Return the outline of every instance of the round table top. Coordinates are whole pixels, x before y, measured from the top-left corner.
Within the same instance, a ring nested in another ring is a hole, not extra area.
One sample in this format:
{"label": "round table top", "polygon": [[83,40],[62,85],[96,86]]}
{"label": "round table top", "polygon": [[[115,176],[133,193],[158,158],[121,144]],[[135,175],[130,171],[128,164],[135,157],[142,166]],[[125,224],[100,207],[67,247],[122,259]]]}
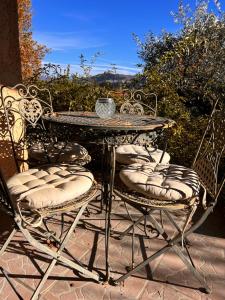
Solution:
{"label": "round table top", "polygon": [[130,131],[134,130],[146,131],[152,131],[158,129],[167,128],[171,127],[175,125],[175,121],[167,118],[147,116],[145,115],[118,114],[116,114],[111,118],[107,119],[103,119],[97,116],[97,114],[93,112],[59,112],[49,115],[44,115],[42,118],[47,121],[58,123],[84,127],[88,129],[109,130],[115,131],[119,130]]}

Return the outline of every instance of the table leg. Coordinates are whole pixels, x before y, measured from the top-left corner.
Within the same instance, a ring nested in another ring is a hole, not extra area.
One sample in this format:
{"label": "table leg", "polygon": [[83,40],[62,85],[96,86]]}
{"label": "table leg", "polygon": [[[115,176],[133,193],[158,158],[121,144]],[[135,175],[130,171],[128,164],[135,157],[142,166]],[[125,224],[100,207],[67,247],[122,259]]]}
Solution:
{"label": "table leg", "polygon": [[108,153],[106,147],[107,149],[107,145],[104,143],[103,142],[102,153],[101,170],[102,189],[101,190],[101,214],[103,211],[103,209],[106,204],[107,204],[108,186],[108,179],[107,181],[108,176],[109,176],[107,171],[108,171],[107,157]]}
{"label": "table leg", "polygon": [[111,213],[113,196],[113,192],[115,173],[115,147],[114,145],[110,145],[107,149],[109,162],[108,166],[109,170],[108,186],[106,198],[106,205],[105,226],[105,252],[106,258],[105,256],[106,262],[106,281],[108,282],[110,279],[110,271],[109,254],[110,242],[109,244],[111,225]]}

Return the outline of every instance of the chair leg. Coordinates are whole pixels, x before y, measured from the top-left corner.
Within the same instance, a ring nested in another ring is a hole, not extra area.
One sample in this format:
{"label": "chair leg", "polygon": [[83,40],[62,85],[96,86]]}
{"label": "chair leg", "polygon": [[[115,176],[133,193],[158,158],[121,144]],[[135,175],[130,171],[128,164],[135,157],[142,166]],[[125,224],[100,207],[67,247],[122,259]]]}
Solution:
{"label": "chair leg", "polygon": [[17,230],[18,229],[14,228],[3,245],[0,251],[0,255],[2,255],[11,241]]}
{"label": "chair leg", "polygon": [[[132,263],[130,268],[128,265],[127,270],[129,271],[133,269],[134,267],[134,244],[135,230],[135,226],[136,226],[144,219],[146,223],[146,215],[143,215],[137,220],[126,230],[119,236],[120,241],[121,240],[124,236],[124,235],[128,233],[132,230]],[[161,234],[167,242],[169,239],[169,238],[165,231],[151,215],[147,215],[147,217],[153,225],[159,234]],[[146,224],[144,224],[144,230],[147,237],[148,235],[146,231]],[[122,235],[122,238],[121,237]]]}
{"label": "chair leg", "polygon": [[156,227],[167,242],[168,244],[146,259],[136,266],[136,267],[120,277],[116,280],[113,282],[116,284],[123,281],[130,276],[137,272],[159,256],[165,253],[171,249],[173,249],[175,252],[181,259],[186,266],[199,281],[203,287],[204,288],[200,288],[201,291],[206,293],[210,293],[211,291],[204,278],[197,270],[195,267],[193,262],[187,249],[186,249],[188,256],[188,258],[183,254],[178,245],[183,239],[187,240],[187,236],[196,230],[204,221],[211,212],[213,208],[214,207],[210,207],[205,213],[199,221],[197,221],[195,225],[194,225],[190,228],[184,233],[179,229],[179,234],[175,237],[171,239],[170,240],[164,230],[153,217],[149,215],[148,217],[150,220]]}
{"label": "chair leg", "polygon": [[0,269],[2,273],[5,277],[8,282],[13,290],[17,296],[19,300],[23,300],[22,296],[20,295],[15,287],[13,282],[9,276],[7,275],[9,275],[8,272],[1,267],[0,268]]}
{"label": "chair leg", "polygon": [[134,247],[134,243],[135,229],[133,225],[132,236],[132,270],[134,267],[134,249],[135,251]]}
{"label": "chair leg", "polygon": [[47,269],[37,287],[31,298],[31,300],[35,300],[39,298],[39,296],[40,292],[52,270],[57,262],[57,259],[53,259],[51,263],[49,265]]}
{"label": "chair leg", "polygon": [[[164,237],[164,239],[168,241],[169,239],[169,238],[165,231],[155,219],[149,214],[148,213],[147,217],[158,232],[160,234]],[[117,237],[120,240],[122,240],[124,236],[130,232],[133,228],[133,227],[138,225],[145,219],[146,215],[143,215],[138,219],[123,232]]]}
{"label": "chair leg", "polygon": [[[121,277],[114,281],[115,284],[119,284],[118,283],[123,281],[130,276],[141,269],[159,256],[166,252],[170,249],[171,246],[169,244],[167,245],[158,251],[141,263],[131,270],[130,270],[125,274],[121,276]],[[168,237],[165,231],[153,217],[152,217],[149,213],[148,218],[153,225],[157,230],[164,238],[168,243]],[[143,219],[146,216],[142,216]],[[132,228],[133,224],[132,226],[129,226]],[[133,249],[132,250],[133,252]]]}
{"label": "chair leg", "polygon": [[203,276],[196,270],[191,263],[181,251],[177,245],[171,245],[173,246],[167,245],[161,249],[148,258],[144,261],[138,265],[133,269],[128,272],[127,273],[116,280],[113,282],[116,284],[123,281],[130,276],[138,271],[144,267],[152,261],[161,255],[167,252],[171,249],[173,249],[192,273],[199,281],[203,287],[203,288],[204,289],[200,288],[203,292],[208,293],[212,292],[211,291],[206,282]]}
{"label": "chair leg", "polygon": [[120,277],[114,281],[115,284],[119,284],[118,283],[123,281],[130,276],[140,270],[146,265],[148,264],[159,256],[168,251],[168,250],[172,247],[167,245],[161,249],[136,266],[136,267]]}
{"label": "chair leg", "polygon": [[[164,212],[168,219],[171,223],[172,224],[173,224],[175,228],[176,228],[179,233],[182,233],[181,229],[179,227],[172,217],[169,212],[165,210],[166,211],[162,211]],[[187,237],[185,239],[186,244],[191,245],[191,243]]]}
{"label": "chair leg", "polygon": [[38,299],[41,290],[48,277],[56,263],[60,262],[69,267],[76,270],[85,276],[98,282],[102,281],[99,275],[92,272],[75,262],[63,256],[62,253],[75,228],[77,224],[87,205],[88,204],[84,204],[80,209],[77,215],[66,234],[56,252],[52,250],[38,241],[30,234],[29,230],[23,227],[20,217],[16,217],[16,222],[19,228],[25,237],[32,246],[40,251],[45,253],[51,257],[52,257],[52,260],[44,274],[35,291],[32,296],[32,300]]}
{"label": "chair leg", "polygon": [[[127,235],[132,229],[133,231],[133,227],[139,225],[144,219],[145,221],[146,216],[150,214],[150,212],[151,212],[155,211],[153,209],[148,211],[148,214],[146,214],[146,212],[142,210],[138,209],[139,208],[135,205],[129,204],[132,206],[138,210],[138,211],[142,213],[142,217],[141,215],[136,221],[133,221],[130,214],[129,213],[127,208],[126,208],[128,216],[130,217],[130,220],[132,223],[127,229],[118,236],[116,238],[120,240],[122,240],[126,234]],[[147,236],[149,235],[146,232],[146,227],[144,224],[144,231],[146,235]]]}
{"label": "chair leg", "polygon": [[144,220],[145,216],[144,214],[143,216],[142,216],[138,219],[123,232],[117,237],[119,240],[122,240],[124,237],[126,235],[132,230],[134,226],[136,226],[142,222]]}
{"label": "chair leg", "polygon": [[148,217],[148,218],[155,228],[164,239],[168,242],[169,240],[169,238],[163,227],[157,222],[153,216],[149,214],[147,217]]}
{"label": "chair leg", "polygon": [[211,291],[205,280],[205,279],[202,274],[198,271],[196,269],[193,264],[182,252],[180,248],[176,245],[175,244],[172,248],[180,258],[190,271],[199,281],[204,288],[204,292],[208,293],[212,292]]}

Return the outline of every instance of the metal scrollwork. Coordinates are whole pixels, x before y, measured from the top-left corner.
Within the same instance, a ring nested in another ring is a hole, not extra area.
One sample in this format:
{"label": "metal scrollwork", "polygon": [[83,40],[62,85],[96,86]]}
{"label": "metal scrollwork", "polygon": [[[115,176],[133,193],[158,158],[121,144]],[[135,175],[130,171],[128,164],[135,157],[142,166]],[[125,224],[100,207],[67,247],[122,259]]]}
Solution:
{"label": "metal scrollwork", "polygon": [[42,115],[43,113],[42,107],[39,101],[35,99],[30,100],[26,99],[21,99],[21,101],[19,103],[19,110],[21,114],[26,120],[28,122],[34,126],[35,126],[38,121]]}
{"label": "metal scrollwork", "polygon": [[207,188],[208,191],[214,198],[217,193],[219,187],[217,181],[219,169],[220,162],[224,152],[225,148],[225,111],[219,111],[215,110],[212,115],[208,126],[206,130],[196,159],[194,162],[193,167],[197,172],[203,185]]}
{"label": "metal scrollwork", "polygon": [[144,114],[144,110],[143,106],[139,103],[135,103],[133,104],[127,101],[128,102],[126,102],[122,105],[120,109],[120,113],[127,114],[133,114],[142,115]]}
{"label": "metal scrollwork", "polygon": [[[113,95],[123,99],[124,103],[120,106],[120,113],[123,114],[137,115],[142,116],[146,114],[156,118],[157,112],[157,96],[155,93],[151,93],[147,94],[142,90],[133,90],[125,89],[118,91],[111,91],[108,93],[108,97],[113,97]],[[127,138],[123,137],[123,140],[120,136],[119,144],[124,143],[142,145],[146,147],[153,145],[157,148],[157,141],[158,137],[155,132],[148,132],[136,135],[132,135],[132,138],[128,137]]]}
{"label": "metal scrollwork", "polygon": [[119,96],[120,98],[122,97],[124,102],[121,106],[120,109],[120,113],[125,114],[140,115],[144,115],[146,111],[147,114],[155,117],[157,114],[157,95],[153,93],[149,93],[149,94],[146,93],[142,90],[133,90],[125,89],[121,91],[111,91],[108,93],[108,97],[115,95]]}
{"label": "metal scrollwork", "polygon": [[18,168],[18,161],[27,161],[28,159],[24,151],[26,151],[33,145],[38,142],[41,143],[52,142],[46,130],[42,119],[40,118],[45,114],[50,114],[53,112],[51,96],[49,90],[40,88],[34,85],[26,86],[20,83],[13,88],[1,87],[1,97],[3,106],[3,110],[0,113],[0,122],[1,132],[0,137],[8,136],[8,141],[11,140],[12,146],[11,146],[16,163]]}
{"label": "metal scrollwork", "polygon": [[132,142],[136,136],[138,134],[129,134],[123,133],[125,134],[116,135],[110,134],[112,135],[106,135],[104,138],[104,142],[108,144],[109,145],[119,145],[128,143],[132,143]]}
{"label": "metal scrollwork", "polygon": [[148,146],[152,145],[156,146],[155,144],[155,140],[159,138],[158,137],[155,132],[132,132],[128,133],[124,132],[123,134],[122,132],[119,134],[113,135],[113,133],[110,135],[111,134],[107,133],[104,139],[104,141],[108,144],[115,145],[120,146],[118,145],[129,144],[133,144],[140,145],[148,147]]}
{"label": "metal scrollwork", "polygon": [[[1,89],[2,99],[4,108],[8,110],[17,110],[18,113],[24,112],[28,121],[32,121],[35,118],[30,115],[35,115],[36,113],[40,114],[49,114],[53,112],[52,101],[50,91],[46,88],[39,88],[35,85],[31,85],[27,87],[23,84],[19,84],[10,89],[14,93],[12,94],[5,91],[9,89],[3,86]],[[17,104],[20,104],[20,107],[18,109]],[[40,106],[42,111],[40,113]],[[21,111],[18,110],[21,108]]]}

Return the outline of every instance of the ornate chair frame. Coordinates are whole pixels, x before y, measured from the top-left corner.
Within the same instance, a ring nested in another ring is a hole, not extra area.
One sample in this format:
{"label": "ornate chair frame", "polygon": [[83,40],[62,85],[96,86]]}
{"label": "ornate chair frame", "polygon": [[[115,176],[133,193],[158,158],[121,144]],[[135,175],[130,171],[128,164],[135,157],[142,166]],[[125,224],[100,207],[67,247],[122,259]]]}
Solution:
{"label": "ornate chair frame", "polygon": [[[152,92],[148,93],[140,89],[136,90],[131,89],[124,89],[117,91],[109,91],[106,97],[111,97],[115,96],[121,99],[122,97],[123,101],[120,107],[119,111],[121,114],[142,115],[148,115],[153,117],[157,117],[158,103],[158,98],[156,94]],[[148,147],[153,145],[154,149],[158,149],[158,144],[160,140],[163,147],[163,151],[160,160],[161,163],[167,148],[167,143],[164,138],[164,129],[161,130],[157,130],[157,132],[150,132],[147,137],[144,133],[144,138],[145,142],[139,143],[140,139],[134,140],[132,144],[135,144],[143,146],[150,156],[155,151]]]}
{"label": "ornate chair frame", "polygon": [[[12,143],[12,147],[14,158],[18,173],[20,170],[20,164],[24,162],[30,165],[31,163],[25,152],[37,142],[41,142],[45,150],[46,161],[50,164],[50,159],[45,148],[45,142],[51,139],[41,118],[42,114],[49,114],[53,113],[52,101],[50,91],[45,88],[39,88],[34,85],[26,86],[22,84],[19,84],[10,89],[13,91],[17,91],[17,95],[7,94],[8,87],[2,85],[0,92],[6,119],[8,126],[8,130]],[[48,100],[43,100],[40,96],[40,94],[44,95]]]}
{"label": "ornate chair frame", "polygon": [[[63,138],[63,146],[60,148],[57,147],[59,142],[58,135],[46,128],[41,116],[45,114],[54,114],[52,103],[52,98],[49,89],[45,88],[40,88],[35,85],[26,86],[22,84],[18,84],[11,90],[16,90],[18,94],[17,97],[10,95],[3,96],[7,87],[2,86],[0,91],[4,109],[6,111],[5,115],[9,125],[12,123],[15,117],[17,118],[15,126],[9,126],[10,128],[9,132],[12,140],[17,142],[13,144],[13,152],[17,166],[17,170],[19,171],[19,163],[26,162],[29,166],[42,165],[44,161],[37,161],[39,160],[32,161],[29,157],[25,158],[18,157],[18,153],[24,153],[24,150],[28,150],[36,143],[40,143],[44,150],[45,163],[52,163],[52,159],[48,151],[48,143],[51,142],[52,149],[55,149],[55,153],[54,162],[57,163],[64,151],[68,147],[69,139]],[[81,165],[87,164],[91,159],[87,152],[82,153],[82,157],[78,158],[74,161],[68,161],[68,163],[73,163]],[[23,104],[20,108],[18,105],[22,100]],[[22,127],[19,133],[18,131],[18,126]],[[25,124],[24,119],[26,122],[26,132],[25,133]],[[33,133],[29,135],[29,131]]]}
{"label": "ornate chair frame", "polygon": [[[72,200],[56,206],[32,210],[22,207],[19,201],[15,203],[11,197],[6,183],[0,169],[0,208],[10,215],[13,221],[13,229],[4,243],[0,251],[0,255],[3,254],[17,231],[20,231],[29,243],[35,248],[49,256],[50,262],[31,298],[33,300],[38,298],[42,288],[56,263],[60,263],[77,271],[95,281],[99,282],[103,280],[98,273],[89,270],[82,264],[65,256],[63,250],[69,252],[66,248],[67,243],[74,231],[81,217],[89,202],[96,197],[97,191],[97,183],[94,181],[91,188],[84,194]],[[24,86],[19,85],[20,100],[17,100],[10,96],[4,97],[4,87],[1,88],[1,96],[4,102],[5,111],[13,148],[15,162],[19,169],[17,150],[14,145],[13,130],[14,114],[18,114],[18,121],[21,126],[18,139],[23,145],[30,134],[34,131],[34,136],[38,137],[45,129],[40,117],[43,109],[45,113],[52,113],[52,108],[51,103],[42,102],[37,96],[38,88],[32,85],[28,89]],[[50,231],[47,223],[49,218],[54,215],[59,214],[63,215],[64,212],[68,214],[72,212],[73,219],[71,223],[65,231],[65,233],[57,237],[55,232]],[[56,246],[55,250],[48,246],[47,241]],[[41,141],[46,141],[50,136],[45,134]],[[46,239],[46,246],[41,240]],[[16,102],[17,107],[14,106]],[[42,103],[44,106],[42,109]]]}
{"label": "ornate chair frame", "polygon": [[[180,209],[176,209],[176,202],[168,208],[156,203],[160,200],[155,200],[156,204],[151,206],[145,205],[147,199],[141,194],[129,192],[125,186],[115,188],[115,193],[125,201],[133,206],[140,211],[143,215],[137,220],[124,232],[118,237],[121,239],[132,230],[132,269],[114,281],[117,284],[123,281],[127,278],[141,269],[158,257],[172,249],[180,258],[186,266],[199,281],[202,286],[200,290],[207,293],[211,292],[202,274],[196,268],[187,247],[189,241],[188,236],[199,228],[213,211],[217,203],[217,201],[225,182],[225,175],[219,179],[219,172],[225,150],[225,112],[216,110],[217,104],[216,102],[211,115],[209,118],[208,124],[201,141],[195,158],[192,167],[198,174],[201,187],[201,191],[198,197],[198,206],[202,205],[203,213],[191,226],[190,223],[196,210],[196,206],[186,206],[185,211],[188,212],[182,228],[176,223],[172,215],[172,211]],[[153,228],[157,231],[158,235],[161,235],[167,243],[165,247],[162,248],[139,264],[134,267],[134,245],[133,241],[134,235],[134,227],[142,222],[145,218],[149,221]],[[163,216],[173,225],[178,233],[173,237],[169,236],[162,225],[152,216],[152,212],[158,209]],[[183,250],[186,250],[185,255]]]}

